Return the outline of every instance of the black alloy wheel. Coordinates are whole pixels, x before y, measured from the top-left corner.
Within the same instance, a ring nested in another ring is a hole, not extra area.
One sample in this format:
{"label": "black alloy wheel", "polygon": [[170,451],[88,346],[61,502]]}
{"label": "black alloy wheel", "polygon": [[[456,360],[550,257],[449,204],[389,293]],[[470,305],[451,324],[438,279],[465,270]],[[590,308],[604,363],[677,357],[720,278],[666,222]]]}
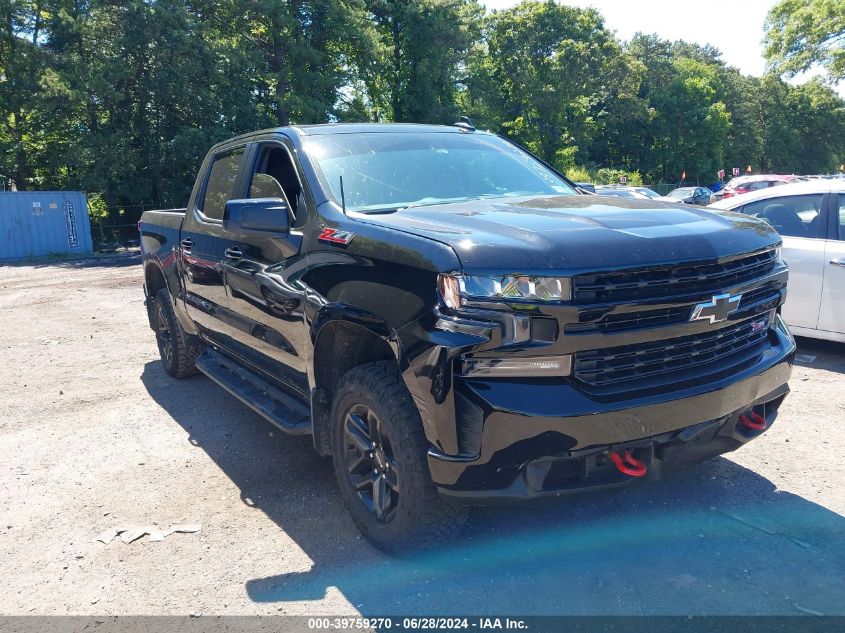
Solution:
{"label": "black alloy wheel", "polygon": [[167,363],[171,363],[173,356],[173,346],[172,333],[168,321],[167,316],[164,311],[164,303],[160,300],[156,302],[156,336],[159,349],[163,360]]}
{"label": "black alloy wheel", "polygon": [[402,555],[416,551],[436,548],[459,533],[467,517],[467,508],[441,495],[432,480],[428,464],[429,443],[425,435],[419,411],[403,381],[395,361],[377,361],[352,368],[343,375],[333,390],[330,416],[332,461],[341,496],[355,524],[372,544],[388,553]]}
{"label": "black alloy wheel", "polygon": [[389,523],[395,515],[400,493],[399,473],[393,450],[388,437],[383,431],[381,421],[370,408],[362,404],[356,404],[347,411],[344,420],[344,454],[348,477],[358,497],[380,523]]}
{"label": "black alloy wheel", "polygon": [[171,297],[167,289],[163,287],[153,297],[149,297],[147,301],[153,301],[151,324],[155,333],[157,345],[165,369],[169,375],[178,378],[183,378],[198,373],[195,362],[202,349],[202,345],[197,337],[188,335],[183,329],[177,317]]}

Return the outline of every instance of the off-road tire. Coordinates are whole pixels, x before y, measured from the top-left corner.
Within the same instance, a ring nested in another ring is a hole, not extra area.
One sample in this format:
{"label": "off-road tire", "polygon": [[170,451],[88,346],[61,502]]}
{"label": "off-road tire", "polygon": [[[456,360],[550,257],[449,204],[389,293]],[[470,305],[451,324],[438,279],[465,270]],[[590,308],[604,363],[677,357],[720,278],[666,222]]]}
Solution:
{"label": "off-road tire", "polygon": [[[438,493],[431,479],[427,461],[428,443],[424,434],[420,415],[393,362],[374,362],[354,368],[342,377],[334,393],[331,415],[332,458],[341,495],[354,521],[364,536],[379,549],[397,555],[433,548],[457,536],[467,520],[468,511],[465,506],[452,502]],[[381,522],[359,497],[348,472],[347,452],[347,438],[344,431],[347,413],[356,407],[366,406],[379,418],[383,435],[388,436],[400,488],[392,517],[388,522]]]}
{"label": "off-road tire", "polygon": [[[152,313],[155,323],[156,338],[162,362],[168,374],[176,378],[182,378],[198,374],[195,364],[196,359],[202,350],[202,346],[196,337],[187,334],[182,328],[178,320],[168,289],[164,288],[157,292],[152,299],[154,303]],[[168,353],[168,342],[171,348]]]}

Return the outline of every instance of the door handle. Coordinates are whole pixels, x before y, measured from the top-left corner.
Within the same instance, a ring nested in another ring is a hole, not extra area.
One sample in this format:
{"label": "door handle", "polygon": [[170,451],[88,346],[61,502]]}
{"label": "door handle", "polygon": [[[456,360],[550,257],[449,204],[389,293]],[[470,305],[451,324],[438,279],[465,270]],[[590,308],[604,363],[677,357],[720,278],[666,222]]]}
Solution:
{"label": "door handle", "polygon": [[192,239],[188,238],[185,238],[180,241],[181,248],[188,250],[192,249],[193,243]]}
{"label": "door handle", "polygon": [[834,259],[830,260],[830,264],[842,267],[845,267],[845,259],[841,258],[837,258],[839,259]]}
{"label": "door handle", "polygon": [[225,257],[232,259],[240,259],[243,257],[243,253],[241,249],[237,247],[229,247],[224,251]]}

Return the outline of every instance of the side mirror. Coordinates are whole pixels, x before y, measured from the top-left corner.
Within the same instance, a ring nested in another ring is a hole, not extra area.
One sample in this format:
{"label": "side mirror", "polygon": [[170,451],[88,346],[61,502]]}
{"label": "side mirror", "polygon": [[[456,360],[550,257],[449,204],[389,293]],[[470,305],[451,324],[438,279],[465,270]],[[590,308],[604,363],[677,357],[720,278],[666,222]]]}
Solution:
{"label": "side mirror", "polygon": [[269,236],[273,235],[277,237],[286,236],[289,232],[290,227],[288,203],[280,198],[232,199],[226,202],[223,218],[223,225],[224,229],[236,234],[260,234]]}

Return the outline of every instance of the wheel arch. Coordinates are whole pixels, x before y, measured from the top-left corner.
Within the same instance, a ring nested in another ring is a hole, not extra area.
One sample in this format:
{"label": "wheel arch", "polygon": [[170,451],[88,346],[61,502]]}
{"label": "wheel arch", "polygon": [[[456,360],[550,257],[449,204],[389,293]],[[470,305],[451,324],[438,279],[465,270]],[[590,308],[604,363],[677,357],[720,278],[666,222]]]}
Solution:
{"label": "wheel arch", "polygon": [[334,306],[314,320],[311,333],[314,349],[312,360],[313,389],[312,398],[312,414],[314,445],[320,455],[329,455],[331,451],[329,436],[330,412],[336,386],[344,374],[355,367],[377,361],[393,361],[399,370],[402,360],[402,353],[395,333],[382,321],[371,315],[367,315],[357,310]]}
{"label": "wheel arch", "polygon": [[169,289],[165,275],[161,267],[154,260],[148,260],[144,266],[144,282],[145,304],[150,327],[155,331],[156,329],[155,307],[156,295],[161,289]]}
{"label": "wheel arch", "polygon": [[161,266],[153,260],[149,260],[145,263],[144,272],[144,283],[145,293],[148,298],[155,296],[159,289],[166,288],[170,291],[165,274]]}

